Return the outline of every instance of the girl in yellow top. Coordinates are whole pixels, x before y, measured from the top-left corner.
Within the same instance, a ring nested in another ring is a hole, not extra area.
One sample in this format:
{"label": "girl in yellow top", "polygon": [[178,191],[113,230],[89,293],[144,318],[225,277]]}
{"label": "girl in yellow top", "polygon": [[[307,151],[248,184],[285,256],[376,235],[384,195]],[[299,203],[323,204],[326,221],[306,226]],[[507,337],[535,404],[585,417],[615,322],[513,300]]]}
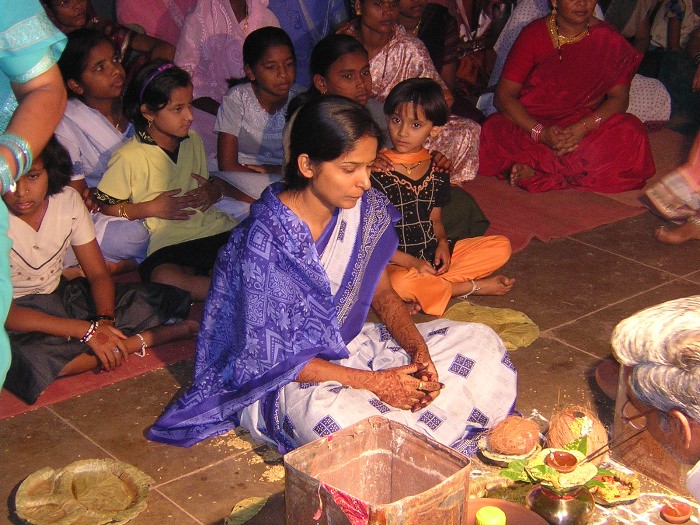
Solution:
{"label": "girl in yellow top", "polygon": [[123,217],[132,220],[143,220],[151,235],[146,259],[138,266],[142,279],[176,286],[189,292],[194,300],[204,300],[210,281],[209,273],[214,264],[219,248],[227,242],[230,231],[237,221],[211,206],[222,196],[222,186],[210,180],[206,164],[206,155],[201,139],[190,128],[192,121],[192,83],[187,72],[168,62],[158,61],[144,67],[129,86],[124,97],[125,111],[136,127],[136,135],[113,153],[107,170],[97,188],[96,199],[102,203],[101,211],[106,214]]}
{"label": "girl in yellow top", "polygon": [[399,211],[402,217],[396,227],[399,238],[399,247],[387,268],[392,285],[399,295],[406,301],[417,303],[426,314],[442,315],[450,299],[456,296],[483,295],[503,295],[511,289],[515,280],[502,275],[487,277],[508,261],[511,251],[510,242],[505,236],[492,236],[463,239],[451,245],[446,236],[440,213],[450,198],[450,176],[435,167],[431,154],[422,146],[427,138],[435,134],[440,126],[447,122],[448,110],[442,91],[437,83],[428,78],[415,78],[401,82],[394,87],[387,98],[384,107],[393,148],[381,150],[392,162],[394,167],[390,172],[372,172],[372,186],[384,193]]}

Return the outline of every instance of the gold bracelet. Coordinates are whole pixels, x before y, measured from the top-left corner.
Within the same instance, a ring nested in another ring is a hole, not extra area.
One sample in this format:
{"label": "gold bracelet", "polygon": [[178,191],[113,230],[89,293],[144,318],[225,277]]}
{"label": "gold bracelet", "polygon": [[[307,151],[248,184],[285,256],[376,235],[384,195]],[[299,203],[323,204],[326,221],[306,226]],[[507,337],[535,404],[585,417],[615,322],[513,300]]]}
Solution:
{"label": "gold bracelet", "polygon": [[127,214],[125,210],[125,202],[121,202],[119,205],[118,212],[119,217],[126,218],[124,219],[131,220],[129,216]]}

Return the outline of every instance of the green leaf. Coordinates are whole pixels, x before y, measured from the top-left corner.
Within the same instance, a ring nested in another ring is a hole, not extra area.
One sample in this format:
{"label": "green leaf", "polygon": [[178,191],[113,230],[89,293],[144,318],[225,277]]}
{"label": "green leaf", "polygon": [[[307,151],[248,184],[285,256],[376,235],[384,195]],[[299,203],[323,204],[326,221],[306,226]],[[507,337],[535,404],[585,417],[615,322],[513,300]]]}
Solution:
{"label": "green leaf", "polygon": [[605,488],[606,486],[604,482],[600,480],[593,478],[583,485],[587,488],[598,487]]}
{"label": "green leaf", "polygon": [[510,462],[506,468],[501,470],[500,474],[504,477],[516,481],[530,481],[530,480],[524,468],[527,466],[527,460],[515,460]]}
{"label": "green leaf", "polygon": [[546,480],[554,478],[558,476],[557,471],[551,467],[543,464],[540,464],[528,469],[527,470],[530,475],[536,479],[539,480],[545,479]]}
{"label": "green leaf", "polygon": [[575,450],[581,453],[585,456],[587,453],[587,436],[582,436],[566,445],[563,449],[570,451]]}
{"label": "green leaf", "polygon": [[613,472],[610,470],[602,468],[598,468],[598,470],[596,476],[614,476],[614,472]]}
{"label": "green leaf", "polygon": [[250,497],[238,502],[234,507],[230,515],[225,520],[225,525],[242,525],[259,513],[266,503],[268,499],[267,497]]}

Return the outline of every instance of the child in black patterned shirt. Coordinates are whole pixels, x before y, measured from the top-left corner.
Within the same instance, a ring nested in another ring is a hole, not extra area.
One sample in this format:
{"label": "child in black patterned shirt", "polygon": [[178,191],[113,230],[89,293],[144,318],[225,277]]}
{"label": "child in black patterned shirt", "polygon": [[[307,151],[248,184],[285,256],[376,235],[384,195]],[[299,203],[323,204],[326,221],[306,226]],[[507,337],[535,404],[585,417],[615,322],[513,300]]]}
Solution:
{"label": "child in black patterned shirt", "polygon": [[428,78],[413,78],[397,84],[387,98],[384,107],[393,147],[380,152],[393,162],[394,168],[391,172],[372,172],[372,185],[385,194],[401,213],[402,219],[396,226],[399,239],[399,247],[388,267],[389,276],[395,289],[404,300],[417,303],[426,314],[442,315],[450,299],[455,296],[486,295],[503,295],[511,289],[515,280],[502,275],[488,277],[508,260],[511,252],[510,242],[505,236],[492,236],[463,239],[451,246],[447,239],[441,217],[442,208],[450,201],[450,176],[434,168],[432,156],[423,146],[425,140],[446,123],[449,115],[442,91],[437,83]]}

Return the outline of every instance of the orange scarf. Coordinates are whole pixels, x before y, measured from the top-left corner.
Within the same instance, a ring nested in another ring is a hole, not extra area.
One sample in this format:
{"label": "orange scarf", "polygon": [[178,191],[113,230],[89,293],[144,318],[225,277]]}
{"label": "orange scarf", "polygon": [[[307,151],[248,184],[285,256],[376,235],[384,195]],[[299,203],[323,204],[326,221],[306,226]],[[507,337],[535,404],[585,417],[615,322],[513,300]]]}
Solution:
{"label": "orange scarf", "polygon": [[380,152],[388,158],[393,164],[415,164],[431,158],[430,152],[424,148],[417,152],[403,154],[387,148],[383,148]]}

